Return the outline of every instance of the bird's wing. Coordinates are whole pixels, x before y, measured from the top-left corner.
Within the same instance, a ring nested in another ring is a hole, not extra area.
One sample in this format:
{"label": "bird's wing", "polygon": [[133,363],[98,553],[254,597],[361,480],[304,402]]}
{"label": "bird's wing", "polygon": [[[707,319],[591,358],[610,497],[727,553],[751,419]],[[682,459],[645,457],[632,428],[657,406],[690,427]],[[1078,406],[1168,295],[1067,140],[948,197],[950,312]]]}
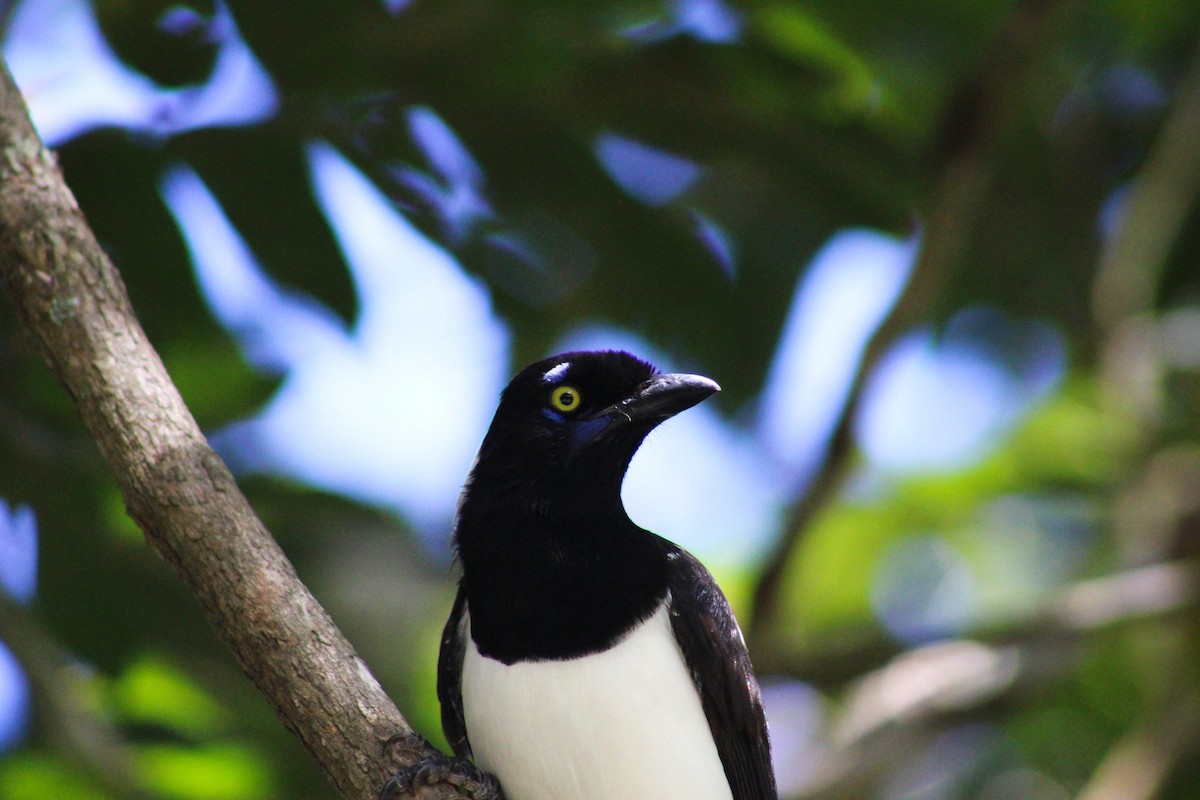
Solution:
{"label": "bird's wing", "polygon": [[437,684],[437,691],[441,709],[443,731],[455,755],[464,758],[470,758],[472,754],[467,734],[463,707],[461,682],[468,632],[465,594],[460,587],[449,618],[443,631],[439,654]]}
{"label": "bird's wing", "polygon": [[701,697],[703,708],[735,800],[776,800],[777,794],[762,700],[740,629],[724,596],[710,573],[692,555],[662,539],[667,558],[671,624],[686,664]]}

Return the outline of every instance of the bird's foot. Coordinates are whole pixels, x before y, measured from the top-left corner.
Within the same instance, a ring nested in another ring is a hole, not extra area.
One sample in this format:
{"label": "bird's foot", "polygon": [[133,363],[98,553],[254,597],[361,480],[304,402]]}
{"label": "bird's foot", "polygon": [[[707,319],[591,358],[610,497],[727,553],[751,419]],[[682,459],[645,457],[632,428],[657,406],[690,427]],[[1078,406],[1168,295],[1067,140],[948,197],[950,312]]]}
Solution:
{"label": "bird's foot", "polygon": [[380,792],[379,800],[388,800],[410,792],[417,786],[443,784],[451,785],[464,796],[477,800],[504,800],[504,795],[496,778],[467,760],[438,753],[394,774],[385,783]]}

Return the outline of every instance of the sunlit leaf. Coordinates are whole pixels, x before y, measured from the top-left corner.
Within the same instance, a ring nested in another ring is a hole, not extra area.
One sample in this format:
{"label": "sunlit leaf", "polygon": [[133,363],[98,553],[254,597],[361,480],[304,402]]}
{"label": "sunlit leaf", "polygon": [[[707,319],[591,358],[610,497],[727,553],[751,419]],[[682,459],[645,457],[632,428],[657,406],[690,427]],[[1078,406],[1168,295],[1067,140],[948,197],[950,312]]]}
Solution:
{"label": "sunlit leaf", "polygon": [[245,747],[230,745],[211,745],[200,749],[170,745],[155,745],[141,747],[136,755],[137,768],[142,781],[154,791],[179,800],[253,800],[268,794],[273,784],[269,769],[261,756]]}
{"label": "sunlit leaf", "polygon": [[762,9],[753,17],[755,30],[773,48],[784,56],[827,75],[833,80],[836,95],[843,110],[860,110],[868,104],[878,100],[879,87],[871,68],[864,58],[804,6],[796,4],[773,4]]}
{"label": "sunlit leaf", "polygon": [[132,722],[153,723],[181,733],[199,736],[211,734],[224,722],[228,721],[228,715],[214,700],[185,673],[157,655],[146,655],[134,661],[112,685],[112,699],[120,716]]}

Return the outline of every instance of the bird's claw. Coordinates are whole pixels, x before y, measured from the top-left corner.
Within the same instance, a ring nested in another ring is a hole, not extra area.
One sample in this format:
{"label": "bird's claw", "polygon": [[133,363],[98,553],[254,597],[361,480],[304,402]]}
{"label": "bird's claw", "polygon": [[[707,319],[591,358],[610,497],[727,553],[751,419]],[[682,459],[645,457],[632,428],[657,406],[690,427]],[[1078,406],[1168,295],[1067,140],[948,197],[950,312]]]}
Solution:
{"label": "bird's claw", "polygon": [[477,800],[504,800],[504,796],[495,777],[480,769],[468,760],[447,756],[439,753],[428,757],[417,763],[392,775],[385,783],[380,792],[379,800],[387,800],[412,791],[414,787],[422,785],[429,786],[445,783],[452,786],[465,796]]}

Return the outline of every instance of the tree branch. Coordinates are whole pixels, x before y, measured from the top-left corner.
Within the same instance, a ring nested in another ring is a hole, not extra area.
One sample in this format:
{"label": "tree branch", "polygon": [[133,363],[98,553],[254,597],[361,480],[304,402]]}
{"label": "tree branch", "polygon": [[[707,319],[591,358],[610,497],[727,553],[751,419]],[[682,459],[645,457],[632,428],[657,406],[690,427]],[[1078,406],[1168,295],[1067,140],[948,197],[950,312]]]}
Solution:
{"label": "tree branch", "polygon": [[[1098,578],[1087,579],[1066,586],[1037,607],[1016,615],[982,620],[961,635],[967,640],[994,648],[1052,642],[1060,646],[1071,646],[1087,637],[1153,620],[1191,625],[1200,606],[1200,578],[1192,561],[1182,559],[1133,568]],[[911,653],[881,631],[842,650],[824,649],[817,653],[789,654],[770,662],[774,670],[825,689],[839,689],[869,673],[884,669]]]}
{"label": "tree branch", "polygon": [[[343,798],[374,798],[389,772],[433,754],[433,748],[411,729],[325,611],[297,578],[293,567],[248,504],[225,464],[210,448],[137,321],[120,276],[97,243],[49,151],[40,143],[10,73],[0,68],[0,281],[13,301],[29,338],[67,392],[114,474],[130,515],[142,528],[151,547],[169,562],[200,602],[211,624],[287,727],[297,735]],[[447,785],[432,788],[426,797],[448,798],[460,796]],[[388,753],[393,762],[382,757],[382,744],[396,733],[405,735]]]}
{"label": "tree branch", "polygon": [[[1036,697],[1077,663],[1085,640],[1155,620],[1188,637],[1195,626],[1200,581],[1191,562],[1177,561],[1148,566],[1071,585],[1035,613],[989,630],[971,631],[969,637],[942,641],[905,651],[870,672],[858,671],[842,697],[820,774],[796,796],[808,800],[828,800],[866,795],[873,779],[899,768],[899,760],[924,748],[935,734],[967,719],[976,720],[1020,705],[1023,697]],[[1172,767],[1195,748],[1200,723],[1193,703],[1179,699],[1188,697],[1191,686],[1175,691],[1149,721],[1129,732],[1102,763],[1081,800],[1153,797],[1133,787],[1158,785]],[[1178,679],[1191,681],[1190,665]],[[1156,745],[1146,757],[1146,742]]]}

